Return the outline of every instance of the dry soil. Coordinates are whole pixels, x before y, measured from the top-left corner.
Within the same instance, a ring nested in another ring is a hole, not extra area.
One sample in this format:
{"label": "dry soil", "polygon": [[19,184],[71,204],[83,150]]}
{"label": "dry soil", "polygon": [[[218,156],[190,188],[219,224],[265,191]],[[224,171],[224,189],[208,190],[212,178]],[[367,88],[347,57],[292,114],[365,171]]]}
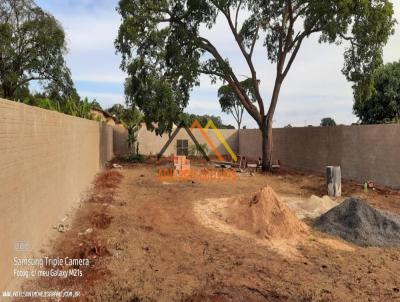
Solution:
{"label": "dry soil", "polygon": [[[145,164],[129,164],[116,171],[106,171],[99,176],[92,194],[77,213],[70,230],[58,236],[47,254],[63,254],[90,257],[93,265],[85,271],[83,277],[52,282],[40,280],[25,285],[26,288],[63,289],[82,290],[81,301],[393,301],[400,300],[400,249],[362,248],[318,232],[307,226],[307,235],[293,243],[284,239],[280,248],[255,236],[247,236],[238,228],[229,231],[213,226],[214,221],[224,222],[223,216],[216,220],[207,213],[209,200],[220,201],[250,196],[267,185],[286,201],[292,199],[309,199],[312,195],[321,196],[326,194],[324,180],[322,176],[284,171],[273,174],[243,174],[234,181],[160,181],[156,179],[157,170],[165,163],[150,162]],[[365,197],[373,207],[400,213],[400,198],[398,192],[382,190],[363,192],[362,185],[346,181],[343,185],[343,195]],[[308,218],[303,222],[310,225],[312,221]],[[282,250],[296,251],[286,254]]]}

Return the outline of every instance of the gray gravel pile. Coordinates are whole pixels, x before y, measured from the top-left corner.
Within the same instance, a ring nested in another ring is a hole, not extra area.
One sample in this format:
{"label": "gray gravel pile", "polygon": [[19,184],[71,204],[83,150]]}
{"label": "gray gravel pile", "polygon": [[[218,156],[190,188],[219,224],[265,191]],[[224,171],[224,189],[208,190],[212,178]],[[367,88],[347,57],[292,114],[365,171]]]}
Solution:
{"label": "gray gravel pile", "polygon": [[314,226],[321,231],[337,236],[361,246],[400,246],[400,216],[380,211],[373,208],[364,200],[356,198],[349,198],[315,220]]}

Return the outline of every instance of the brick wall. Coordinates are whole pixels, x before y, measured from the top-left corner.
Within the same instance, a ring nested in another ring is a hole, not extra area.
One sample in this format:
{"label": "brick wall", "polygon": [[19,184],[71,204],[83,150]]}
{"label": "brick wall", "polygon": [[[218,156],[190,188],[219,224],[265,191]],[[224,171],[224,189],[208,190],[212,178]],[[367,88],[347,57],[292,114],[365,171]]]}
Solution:
{"label": "brick wall", "polygon": [[17,251],[13,248],[17,240],[28,242],[34,252],[38,250],[54,224],[60,220],[68,208],[75,202],[80,200],[82,194],[92,181],[94,176],[104,165],[106,161],[112,159],[113,135],[112,127],[97,122],[65,115],[60,113],[5,100],[0,98],[0,256],[0,292],[9,281],[13,270],[13,257],[26,255]]}

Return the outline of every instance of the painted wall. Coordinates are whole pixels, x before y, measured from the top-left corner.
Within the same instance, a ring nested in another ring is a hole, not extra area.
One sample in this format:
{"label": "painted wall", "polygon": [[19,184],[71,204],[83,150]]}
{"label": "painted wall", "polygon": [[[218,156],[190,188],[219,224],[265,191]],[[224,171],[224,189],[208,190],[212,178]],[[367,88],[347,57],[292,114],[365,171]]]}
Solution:
{"label": "painted wall", "polygon": [[[163,134],[161,137],[156,135],[155,132],[148,131],[144,126],[138,132],[139,150],[141,154],[150,155],[157,155],[167,142],[169,138],[167,134]],[[219,131],[234,152],[237,154],[238,150],[238,132],[234,129],[219,129]],[[183,139],[187,139],[189,143],[189,146],[194,144],[185,129],[181,129],[164,153],[164,156],[168,156],[172,154],[176,154],[176,150],[177,140]],[[208,129],[207,134],[217,150],[222,155],[228,155],[229,153],[218,138],[214,130]],[[206,141],[199,129],[193,129],[192,132],[200,144],[205,144]],[[214,154],[209,146],[209,154],[212,155]]]}
{"label": "painted wall", "polygon": [[[274,145],[273,159],[281,161],[282,165],[302,170],[309,170],[324,173],[326,165],[341,165],[343,178],[354,180],[361,182],[371,180],[379,184],[400,189],[400,125],[367,125],[361,126],[315,127],[273,129]],[[240,130],[240,140],[239,153],[252,158],[258,158],[261,154],[261,135],[259,130]]]}
{"label": "painted wall", "polygon": [[0,98],[0,256],[0,293],[9,282],[13,272],[13,257],[32,256],[32,253],[22,253],[15,250],[15,241],[24,241],[30,245],[33,253],[39,249],[49,231],[63,216],[73,203],[79,201],[83,192],[87,189],[97,172],[104,166],[105,162],[113,157],[113,132],[112,127],[98,122],[83,119],[6,100]]}

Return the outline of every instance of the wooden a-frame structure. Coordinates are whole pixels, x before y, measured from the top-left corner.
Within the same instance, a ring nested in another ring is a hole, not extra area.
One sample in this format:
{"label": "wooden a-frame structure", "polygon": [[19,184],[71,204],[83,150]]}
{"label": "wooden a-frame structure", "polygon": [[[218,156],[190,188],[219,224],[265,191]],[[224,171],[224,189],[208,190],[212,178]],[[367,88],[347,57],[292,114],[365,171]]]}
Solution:
{"label": "wooden a-frame structure", "polygon": [[201,146],[193,134],[183,121],[179,124],[179,125],[174,131],[167,142],[163,147],[157,156],[157,159],[161,159],[160,158],[164,153],[165,151],[172,142],[178,133],[183,127],[202,154],[204,158],[208,161],[210,161],[210,159],[207,154]]}

